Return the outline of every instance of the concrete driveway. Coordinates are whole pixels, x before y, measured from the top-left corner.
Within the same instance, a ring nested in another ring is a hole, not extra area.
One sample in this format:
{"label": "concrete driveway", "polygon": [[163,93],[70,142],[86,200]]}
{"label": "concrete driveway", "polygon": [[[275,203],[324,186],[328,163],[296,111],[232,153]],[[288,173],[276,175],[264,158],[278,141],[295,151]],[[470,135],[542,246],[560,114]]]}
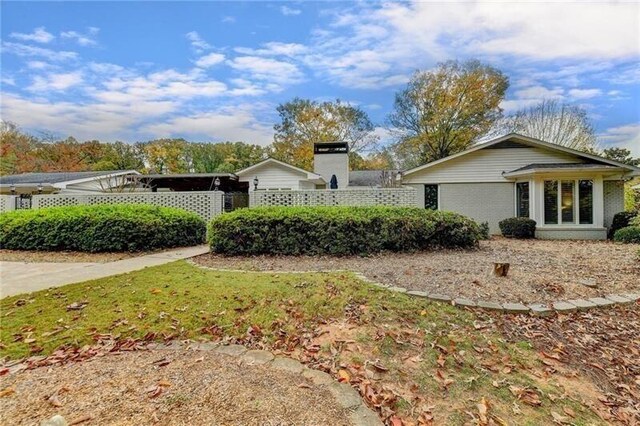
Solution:
{"label": "concrete driveway", "polygon": [[183,248],[105,263],[50,263],[0,262],[0,298],[36,291],[52,287],[57,287],[69,284],[135,271],[151,266],[157,266],[177,260],[184,259],[209,252],[209,247],[205,245],[198,246]]}

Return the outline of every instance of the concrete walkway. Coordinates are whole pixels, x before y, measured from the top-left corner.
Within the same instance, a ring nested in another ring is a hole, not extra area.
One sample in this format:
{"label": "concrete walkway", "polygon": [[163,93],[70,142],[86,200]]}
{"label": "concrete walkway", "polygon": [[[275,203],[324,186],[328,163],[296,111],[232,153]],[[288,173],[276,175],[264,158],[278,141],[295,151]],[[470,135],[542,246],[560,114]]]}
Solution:
{"label": "concrete walkway", "polygon": [[23,293],[28,293],[52,287],[57,287],[69,284],[140,270],[147,267],[161,265],[177,260],[188,258],[209,252],[209,247],[205,245],[188,247],[137,257],[106,263],[50,263],[0,262],[0,298]]}

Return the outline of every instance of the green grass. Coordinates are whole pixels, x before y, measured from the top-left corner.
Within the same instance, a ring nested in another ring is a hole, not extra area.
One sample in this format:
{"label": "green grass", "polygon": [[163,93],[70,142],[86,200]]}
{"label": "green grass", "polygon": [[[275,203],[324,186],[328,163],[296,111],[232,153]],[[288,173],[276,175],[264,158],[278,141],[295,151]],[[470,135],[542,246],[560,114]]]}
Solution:
{"label": "green grass", "polygon": [[[433,407],[438,419],[448,419],[449,424],[461,424],[468,420],[466,411],[476,412],[475,404],[483,397],[490,401],[492,413],[512,423],[520,424],[526,419],[534,424],[550,423],[550,411],[562,412],[562,405],[570,405],[577,414],[575,424],[600,424],[589,408],[565,399],[554,401],[545,396],[550,390],[542,390],[543,406],[535,408],[520,404],[523,414],[514,417],[512,406],[516,400],[507,387],[512,385],[540,388],[532,374],[541,365],[530,342],[506,343],[494,329],[476,329],[477,323],[489,319],[484,315],[382,289],[360,281],[348,273],[273,274],[249,272],[221,272],[194,267],[184,260],[128,274],[7,298],[0,300],[0,356],[14,359],[31,355],[35,347],[42,356],[63,345],[81,346],[94,343],[98,335],[140,338],[151,335],[154,340],[175,339],[211,339],[232,338],[269,345],[296,338],[317,328],[348,322],[357,350],[338,352],[339,364],[357,374],[367,362],[377,359],[390,371],[381,374],[377,386],[397,388],[398,396],[395,406],[399,414],[411,419],[415,395]],[[333,341],[322,343],[320,354],[329,358],[335,357]],[[83,310],[68,310],[67,306],[75,302],[88,302]],[[452,382],[445,386],[436,376],[438,369]],[[504,372],[506,365],[514,365],[513,371]],[[417,359],[414,365],[407,365],[407,359]],[[493,372],[487,365],[496,366]]]}

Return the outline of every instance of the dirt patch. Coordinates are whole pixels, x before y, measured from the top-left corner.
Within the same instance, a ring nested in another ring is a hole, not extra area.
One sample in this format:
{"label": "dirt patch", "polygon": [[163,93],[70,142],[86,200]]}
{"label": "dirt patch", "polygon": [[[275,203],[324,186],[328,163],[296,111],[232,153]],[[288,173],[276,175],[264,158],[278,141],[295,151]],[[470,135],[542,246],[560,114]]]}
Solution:
{"label": "dirt patch", "polygon": [[[637,253],[640,246],[632,244],[624,245],[601,241],[512,240],[501,238],[495,238],[489,241],[482,241],[478,250],[446,250],[418,253],[390,253],[367,257],[337,257],[283,256],[227,257],[219,255],[203,255],[193,259],[197,264],[215,268],[282,271],[333,270],[339,269],[357,271],[378,282],[410,289],[480,300],[532,303],[566,299],[595,297],[615,293],[634,292],[640,290],[640,260]],[[507,262],[511,263],[508,277],[500,278],[492,275],[493,262]],[[580,282],[595,283],[597,288],[588,287]]]}
{"label": "dirt patch", "polygon": [[53,252],[51,251],[35,251],[13,250],[0,249],[0,261],[24,262],[31,263],[46,263],[50,262],[61,263],[104,263],[151,254],[151,252],[138,252],[132,253],[128,252],[108,253],[93,253],[66,251]]}
{"label": "dirt patch", "polygon": [[300,375],[277,370],[268,366],[250,366],[240,363],[239,359],[209,351],[165,350],[151,350],[98,357],[82,362],[47,368],[43,367],[0,378],[0,390],[10,388],[16,392],[0,398],[0,424],[37,424],[58,413],[70,421],[92,417],[82,425],[125,424],[161,424],[166,425],[225,424],[260,425],[268,424],[289,425],[347,425],[348,414],[339,407],[327,389],[314,384]]}

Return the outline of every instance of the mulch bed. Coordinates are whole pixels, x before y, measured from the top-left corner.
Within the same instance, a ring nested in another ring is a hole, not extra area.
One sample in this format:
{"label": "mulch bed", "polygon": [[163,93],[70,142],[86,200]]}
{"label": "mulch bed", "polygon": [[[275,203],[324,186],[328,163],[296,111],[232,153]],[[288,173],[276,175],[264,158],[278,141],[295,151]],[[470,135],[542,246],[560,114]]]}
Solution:
{"label": "mulch bed", "polygon": [[[445,250],[416,253],[388,253],[367,257],[256,256],[252,257],[228,257],[220,255],[203,255],[193,259],[198,264],[212,268],[275,271],[346,270],[358,271],[375,281],[404,288],[478,300],[530,303],[596,297],[614,293],[637,292],[640,288],[640,260],[638,256],[639,245],[623,245],[600,241],[513,240],[494,237],[491,241],[482,241],[478,250]],[[511,263],[508,277],[504,278],[492,276],[493,262],[507,262]],[[594,283],[598,286],[592,289],[580,282]]]}
{"label": "mulch bed", "polygon": [[84,425],[127,424],[198,425],[202,424],[239,425],[348,425],[348,416],[325,387],[320,387],[299,375],[265,366],[240,364],[239,359],[209,351],[167,350],[142,350],[142,351],[110,353],[76,362],[48,367],[41,367],[0,377],[0,425],[37,424],[57,414],[63,415],[70,424],[77,422]]}

